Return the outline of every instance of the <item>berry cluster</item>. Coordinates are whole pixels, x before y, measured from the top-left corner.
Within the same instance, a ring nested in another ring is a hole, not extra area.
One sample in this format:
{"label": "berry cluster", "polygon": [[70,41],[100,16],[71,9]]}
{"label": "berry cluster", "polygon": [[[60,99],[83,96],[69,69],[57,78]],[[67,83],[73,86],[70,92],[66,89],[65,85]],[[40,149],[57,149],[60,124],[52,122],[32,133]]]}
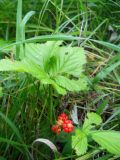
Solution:
{"label": "berry cluster", "polygon": [[59,115],[57,120],[56,125],[53,125],[52,128],[51,128],[54,133],[60,134],[60,133],[62,130],[67,133],[68,133],[72,132],[74,128],[73,123],[72,121],[68,119],[68,117],[65,113],[61,113],[63,114]]}

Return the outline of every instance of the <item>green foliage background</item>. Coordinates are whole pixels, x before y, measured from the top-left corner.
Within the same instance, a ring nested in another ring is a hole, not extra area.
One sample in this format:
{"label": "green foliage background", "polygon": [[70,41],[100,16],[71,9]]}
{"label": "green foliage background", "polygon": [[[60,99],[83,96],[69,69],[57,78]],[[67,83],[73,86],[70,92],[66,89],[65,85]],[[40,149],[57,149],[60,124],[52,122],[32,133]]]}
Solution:
{"label": "green foliage background", "polygon": [[[23,17],[30,11],[35,11],[35,15],[32,16],[26,25],[25,35],[26,33],[26,39],[33,37],[32,44],[35,40],[36,36],[46,35],[50,34],[49,40],[55,40],[54,34],[59,34],[56,39],[64,39],[61,34],[65,33],[66,35],[84,38],[80,40],[76,40],[68,37],[69,41],[64,41],[63,45],[66,46],[71,45],[73,48],[77,46],[84,47],[87,59],[87,63],[84,68],[84,72],[87,77],[88,88],[87,91],[81,92],[74,94],[69,93],[67,96],[62,97],[52,90],[43,85],[36,79],[28,74],[10,72],[12,73],[4,72],[0,72],[0,151],[1,159],[9,159],[7,160],[18,159],[23,160],[29,159],[32,151],[32,142],[38,138],[46,138],[55,143],[61,153],[60,157],[55,156],[57,160],[62,159],[67,159],[90,160],[94,158],[99,159],[107,160],[112,158],[118,160],[120,156],[114,156],[111,147],[109,146],[110,153],[102,151],[95,142],[90,142],[89,149],[85,155],[78,156],[73,152],[71,150],[71,136],[62,135],[61,137],[54,136],[50,128],[52,124],[48,115],[50,111],[50,106],[53,106],[53,122],[60,112],[65,112],[69,114],[74,105],[79,105],[78,114],[80,118],[80,128],[85,120],[85,117],[88,111],[94,111],[103,117],[103,123],[98,129],[110,130],[113,129],[119,131],[120,129],[120,51],[120,21],[119,23],[120,15],[120,0],[40,0],[23,0]],[[0,0],[0,59],[11,59],[4,62],[9,62],[14,61],[13,48],[1,49],[5,46],[14,42],[16,38],[16,22],[17,0]],[[39,147],[35,146],[34,149],[34,157],[36,160],[53,159],[51,151],[46,145],[40,145]],[[70,85],[66,90],[72,90],[75,88]],[[99,134],[94,134],[93,139],[99,138]],[[3,71],[10,70],[9,66]],[[108,27],[113,27],[111,32]],[[109,135],[114,139],[114,134]],[[114,40],[110,41],[111,35]],[[32,48],[38,53],[35,47]],[[2,63],[0,67],[5,67]],[[107,148],[104,144],[102,148]],[[52,92],[52,98],[49,96]],[[65,145],[68,140],[69,144]],[[28,48],[30,52],[32,49]]]}

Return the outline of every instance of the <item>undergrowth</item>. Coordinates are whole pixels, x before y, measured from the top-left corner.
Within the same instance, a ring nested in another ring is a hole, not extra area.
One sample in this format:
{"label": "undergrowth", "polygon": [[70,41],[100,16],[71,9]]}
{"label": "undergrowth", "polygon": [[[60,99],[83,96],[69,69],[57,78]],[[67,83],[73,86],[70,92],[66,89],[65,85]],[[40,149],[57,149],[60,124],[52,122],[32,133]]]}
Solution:
{"label": "undergrowth", "polygon": [[[69,0],[65,1],[61,0],[27,0],[22,2],[22,0],[2,0],[0,3],[0,58],[0,113],[0,160],[20,160],[33,159],[38,160],[51,159],[60,160],[64,159],[89,160],[95,159],[98,160],[120,160],[120,140],[119,136],[120,126],[120,47],[120,26],[119,22],[120,14],[120,4],[119,0],[111,1],[113,0]],[[74,131],[70,133],[64,133],[61,124],[58,124],[58,118],[61,113],[65,113],[71,120],[74,126]],[[55,123],[61,130],[60,134],[56,134],[52,132],[51,128]],[[88,129],[84,129],[87,123]]]}

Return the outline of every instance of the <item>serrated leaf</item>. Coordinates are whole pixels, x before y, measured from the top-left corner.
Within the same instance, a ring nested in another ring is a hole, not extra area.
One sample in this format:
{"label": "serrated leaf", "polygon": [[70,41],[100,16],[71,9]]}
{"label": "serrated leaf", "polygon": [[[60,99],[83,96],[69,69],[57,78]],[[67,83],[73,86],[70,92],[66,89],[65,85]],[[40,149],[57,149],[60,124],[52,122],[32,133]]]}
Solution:
{"label": "serrated leaf", "polygon": [[58,76],[55,78],[55,82],[60,86],[64,88],[69,91],[76,91],[85,90],[86,86],[86,81],[80,80],[82,81],[78,80],[73,80],[72,78],[72,80],[67,78],[67,77],[62,76]]}
{"label": "serrated leaf", "polygon": [[101,122],[102,124],[102,120],[101,117],[97,114],[93,112],[89,113],[87,113],[87,118],[88,116],[89,123],[99,125]]}
{"label": "serrated leaf", "polygon": [[109,152],[113,154],[120,155],[120,132],[116,131],[97,131],[95,132],[94,132],[90,135],[92,135],[92,139],[94,139],[101,147],[102,145],[102,148],[107,150]]}
{"label": "serrated leaf", "polygon": [[39,79],[47,79],[48,77],[44,71],[42,71],[42,70],[39,66],[35,64],[31,61],[28,59],[24,59],[21,61],[13,61],[8,59],[4,59],[0,61],[0,71],[11,71],[24,72],[31,73],[31,74]]}
{"label": "serrated leaf", "polygon": [[62,47],[58,46],[63,42],[59,41],[57,42],[48,42],[44,44],[27,44],[25,49],[26,57],[31,58],[34,62],[38,64],[47,72],[53,76],[54,76],[57,74],[64,74],[66,73],[73,76],[78,77],[80,76],[83,70],[83,66],[86,62],[86,59],[85,54],[83,48],[77,47],[69,47],[71,46],[66,47]]}
{"label": "serrated leaf", "polygon": [[65,73],[72,75],[76,77],[79,77],[81,74],[83,70],[83,66],[86,62],[86,59],[85,54],[83,48],[75,47],[69,47],[67,48],[63,47],[62,49],[61,47],[63,54],[64,52],[64,60],[62,64],[60,64],[61,68],[60,66],[60,72]]}
{"label": "serrated leaf", "polygon": [[[85,54],[83,48],[76,47],[72,47],[68,46],[69,47],[62,46],[61,48],[62,41],[59,41],[55,42],[47,42],[43,44],[35,44],[31,43],[26,45],[25,49],[26,57],[32,59],[32,61],[40,66],[43,70],[45,72],[49,75],[51,79],[55,81],[56,85],[57,85],[67,91],[78,91],[85,90],[87,85],[86,80],[84,77],[80,77],[83,70],[83,66],[86,62],[86,59]],[[76,79],[69,79],[69,78],[71,75],[75,77],[79,77]],[[67,78],[66,76],[67,73]]]}
{"label": "serrated leaf", "polygon": [[32,61],[26,58],[21,61],[12,61],[8,59],[4,59],[0,61],[0,71],[9,71],[24,72],[31,74],[32,76],[40,80],[42,80],[40,81],[44,84],[49,84],[53,85],[53,87],[59,92],[57,93],[64,94],[67,92],[64,89],[59,86],[51,79],[49,77],[41,68],[41,67],[36,64]]}
{"label": "serrated leaf", "polygon": [[71,46],[65,47],[61,47],[62,42],[60,41],[54,42],[48,42],[41,44],[26,44],[25,47],[25,58],[20,61],[2,60],[0,62],[0,71],[9,71],[26,72],[30,74],[38,79],[44,84],[50,84],[61,94],[66,94],[66,91],[76,91],[85,90],[86,88],[86,81],[84,77],[81,77],[83,69],[83,64],[87,63],[86,62],[85,54],[83,49],[79,47],[69,47]]}
{"label": "serrated leaf", "polygon": [[37,64],[41,66],[44,70],[44,71],[48,72],[48,70],[52,67],[48,64],[50,64],[50,60],[55,56],[55,51],[56,53],[59,49],[59,45],[63,42],[59,41],[57,42],[47,42],[43,44],[38,44],[32,43],[26,44],[25,49],[25,54],[27,58],[32,59],[32,61],[33,61]]}
{"label": "serrated leaf", "polygon": [[102,121],[101,117],[97,114],[93,112],[89,113],[87,113],[87,118],[86,116],[85,121],[83,125],[83,129],[86,133],[90,131],[89,130],[92,128],[92,124],[98,125],[103,122]]}
{"label": "serrated leaf", "polygon": [[78,129],[76,129],[75,134],[76,135],[72,136],[72,147],[75,151],[78,156],[83,155],[85,153],[86,153],[88,145],[87,138],[87,137],[83,132]]}

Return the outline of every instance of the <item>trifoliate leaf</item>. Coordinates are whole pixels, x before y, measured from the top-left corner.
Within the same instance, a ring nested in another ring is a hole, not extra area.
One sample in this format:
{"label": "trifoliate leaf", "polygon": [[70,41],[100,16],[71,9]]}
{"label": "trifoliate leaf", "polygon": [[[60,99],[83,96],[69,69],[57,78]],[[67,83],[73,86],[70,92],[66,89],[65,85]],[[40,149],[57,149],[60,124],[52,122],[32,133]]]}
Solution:
{"label": "trifoliate leaf", "polygon": [[60,41],[55,41],[53,42],[48,42],[41,44],[37,44],[33,43],[29,44],[25,44],[25,58],[24,58],[20,61],[12,61],[8,59],[1,60],[0,63],[0,71],[11,71],[22,72],[26,72],[30,74],[39,80],[44,84],[50,84],[57,90],[59,94],[66,94],[67,91],[78,91],[85,90],[86,88],[86,79],[83,77],[81,77],[83,69],[83,66],[86,62],[85,54],[83,48],[78,47],[74,47],[68,46],[69,47],[63,46],[59,46],[63,43]]}
{"label": "trifoliate leaf", "polygon": [[92,133],[91,132],[92,138],[93,139],[101,146],[102,146],[102,148],[107,150],[109,152],[113,154],[119,155],[120,157],[120,132],[116,131],[96,131]]}
{"label": "trifoliate leaf", "polygon": [[78,156],[80,155],[84,155],[82,154],[86,153],[88,145],[87,138],[87,137],[83,132],[78,129],[75,130],[75,134],[76,135],[72,136],[72,147],[75,151]]}
{"label": "trifoliate leaf", "polygon": [[[25,51],[25,53],[26,57],[30,58],[34,63],[39,65],[43,70],[47,74],[55,81],[56,85],[57,85],[67,91],[78,91],[85,90],[87,85],[86,80],[84,77],[81,77],[81,74],[83,70],[83,66],[86,62],[86,59],[85,54],[83,48],[78,47],[64,46],[59,46],[63,43],[60,41],[55,42],[51,41],[50,43],[50,41],[43,44],[37,44],[29,43],[31,44],[26,44]],[[70,78],[72,74],[73,78],[71,80]],[[77,79],[74,79],[74,77],[76,78],[77,76]],[[67,73],[67,77],[66,75]]]}
{"label": "trifoliate leaf", "polygon": [[66,74],[72,75],[79,78],[83,70],[83,66],[86,62],[86,58],[85,53],[83,48],[77,47],[73,47],[67,46],[69,47],[62,46],[61,48],[60,44],[63,43],[60,41],[55,42],[48,42],[44,44],[36,44],[30,43],[32,44],[27,44],[25,48],[25,55],[39,65],[48,73],[53,77],[56,75],[62,75],[68,73]]}

